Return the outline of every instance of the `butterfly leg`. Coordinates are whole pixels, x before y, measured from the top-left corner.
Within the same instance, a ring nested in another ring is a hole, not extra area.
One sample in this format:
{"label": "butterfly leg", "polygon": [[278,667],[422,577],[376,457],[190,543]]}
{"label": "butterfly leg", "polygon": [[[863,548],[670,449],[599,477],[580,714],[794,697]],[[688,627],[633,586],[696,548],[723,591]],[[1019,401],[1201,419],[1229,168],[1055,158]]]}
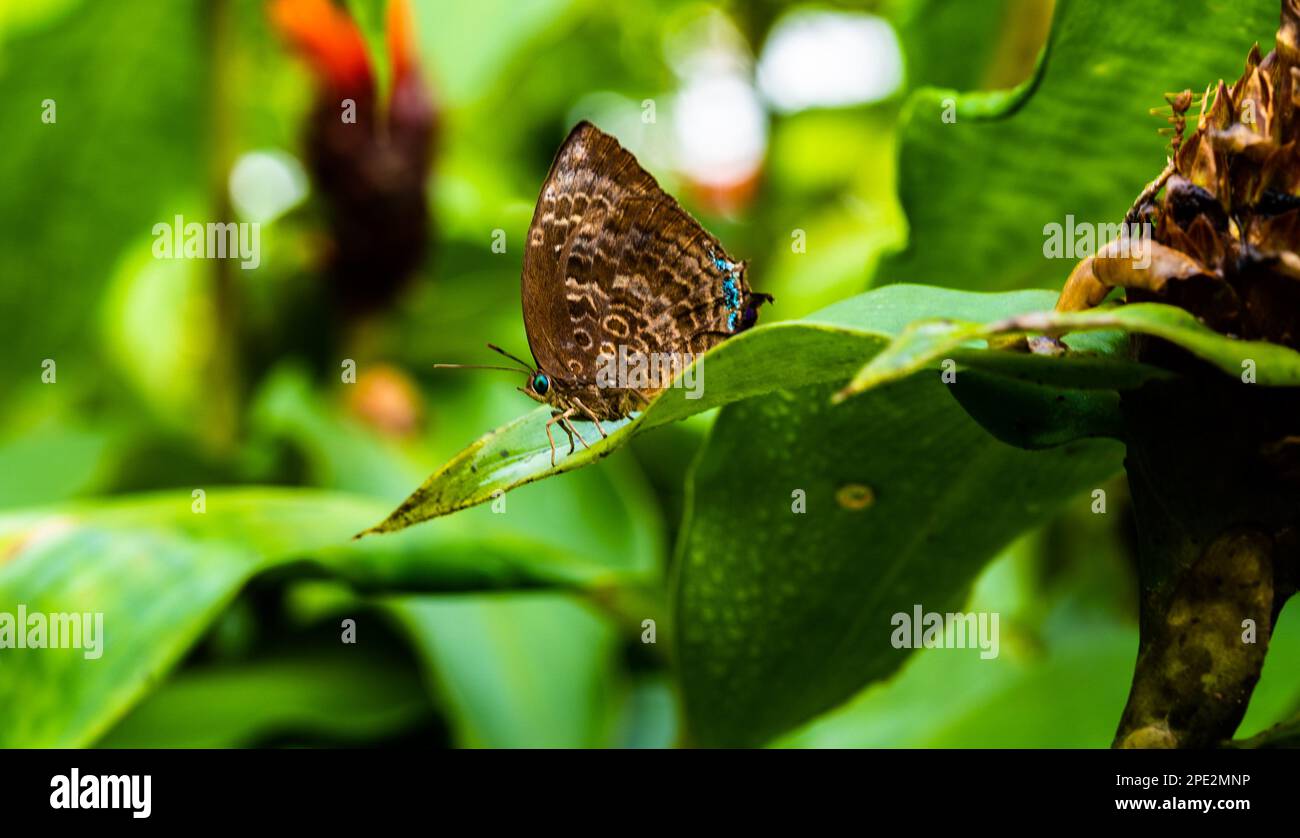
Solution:
{"label": "butterfly leg", "polygon": [[573,413],[573,409],[570,410],[564,414],[563,420],[566,431],[570,433],[570,451],[572,454],[572,440],[575,435],[583,445],[585,449],[590,447],[569,419],[569,416]]}
{"label": "butterfly leg", "polygon": [[575,447],[573,431],[571,429],[571,424],[565,419],[560,419],[560,427],[565,431],[568,439],[568,449],[567,454],[571,455],[575,452]]}
{"label": "butterfly leg", "polygon": [[594,423],[602,438],[606,438],[608,435],[601,424],[598,418],[592,410],[579,400],[574,400],[582,413]]}
{"label": "butterfly leg", "polygon": [[[553,468],[556,464],[555,456],[556,452],[556,447],[552,434],[551,427],[555,422],[560,422],[563,429],[568,433],[571,426],[568,422],[568,417],[572,414],[572,409],[562,412],[556,411],[549,420],[545,423],[545,429],[550,445],[550,461]],[[570,432],[570,446],[569,453],[573,452],[572,434]]]}

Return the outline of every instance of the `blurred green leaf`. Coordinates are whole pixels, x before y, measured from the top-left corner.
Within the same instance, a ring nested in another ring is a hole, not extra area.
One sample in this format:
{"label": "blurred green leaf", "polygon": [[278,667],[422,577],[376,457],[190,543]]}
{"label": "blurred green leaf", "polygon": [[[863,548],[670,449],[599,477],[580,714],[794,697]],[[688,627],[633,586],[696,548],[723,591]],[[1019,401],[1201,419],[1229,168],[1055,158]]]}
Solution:
{"label": "blurred green leaf", "polygon": [[1231,747],[1253,749],[1265,749],[1276,748],[1291,749],[1300,748],[1300,719],[1296,719],[1278,725],[1251,738],[1233,742]]}
{"label": "blurred green leaf", "polygon": [[375,88],[379,101],[387,102],[391,89],[392,81],[391,58],[389,54],[387,35],[388,0],[347,0],[346,9],[365,41],[372,74],[375,79]]}
{"label": "blurred green leaf", "polygon": [[[1101,2],[1058,0],[1049,50],[1036,76],[1013,93],[961,94],[951,90],[923,89],[912,96],[902,131],[899,170],[900,194],[911,231],[907,251],[881,265],[879,282],[922,282],[985,290],[1060,285],[1071,265],[1044,256],[1044,225],[1066,223],[1067,215],[1091,224],[1118,222],[1139,192],[1165,165],[1166,145],[1156,132],[1164,123],[1147,111],[1164,104],[1164,93],[1190,88],[1197,93],[1221,79],[1236,79],[1253,44],[1272,45],[1279,10],[1276,0],[1213,0]],[[955,112],[955,121],[944,119],[945,111]]]}
{"label": "blurred green leaf", "polygon": [[834,408],[829,403],[830,387],[818,386],[729,406],[722,411],[695,469],[675,592],[677,657],[690,730],[700,745],[757,745],[839,702],[866,684],[891,674],[909,653],[891,646],[891,615],[922,605],[926,611],[952,612],[964,602],[980,569],[1014,538],[1052,516],[1064,502],[1120,471],[1122,448],[1106,440],[1075,443],[1045,452],[1026,452],[991,439],[952,398],[936,375],[913,377]]}
{"label": "blurred green leaf", "polygon": [[573,0],[487,0],[472,4],[435,4],[413,3],[412,8],[423,54],[431,58],[440,91],[452,104],[461,105],[480,97],[526,43],[563,21],[574,4]]}
{"label": "blurred green leaf", "polygon": [[[1133,571],[1113,515],[1097,515],[1089,503],[1076,503],[1053,518],[1049,525],[1020,539],[983,571],[964,610],[968,612],[997,612],[1000,616],[999,656],[984,660],[975,649],[936,649],[917,652],[896,676],[868,687],[854,699],[777,740],[784,747],[998,747],[1004,737],[1024,747],[1097,747],[1109,744],[1128,690],[1138,640]],[[1123,477],[1105,484],[1115,511],[1124,505]]]}
{"label": "blurred green leaf", "polygon": [[208,264],[198,260],[157,260],[152,255],[148,238],[142,235],[123,249],[123,258],[106,286],[101,323],[107,357],[162,422],[174,431],[201,431],[210,419],[212,383],[205,374],[217,344]]}
{"label": "blurred green leaf", "polygon": [[1268,651],[1260,679],[1251,696],[1247,712],[1236,734],[1237,737],[1247,737],[1264,732],[1272,725],[1291,718],[1300,712],[1300,684],[1295,676],[1300,669],[1300,606],[1293,596],[1282,609],[1268,642]]}
{"label": "blurred green leaf", "polygon": [[1107,747],[1127,694],[1137,642],[1136,628],[1077,621],[1070,624],[1078,636],[1017,655],[1004,650],[997,660],[981,660],[973,650],[924,650],[893,680],[870,688],[853,702],[781,740],[787,747],[985,748],[989,747],[1054,748]]}
{"label": "blurred green leaf", "polygon": [[788,116],[774,123],[766,177],[771,178],[771,203],[754,213],[757,224],[741,226],[737,234],[748,232],[752,247],[767,248],[753,251],[752,284],[780,300],[764,317],[798,318],[865,289],[882,254],[905,243],[905,220],[897,199],[895,175],[897,108],[892,104],[864,109],[811,110]]}
{"label": "blurred green leaf", "polygon": [[[50,410],[41,417],[27,413],[14,422],[7,424],[0,436],[0,472],[9,478],[0,482],[0,509],[61,501],[101,487],[113,460],[114,445],[122,435],[121,430],[106,423],[92,424],[61,416]],[[40,400],[35,403],[49,408],[49,400]]]}
{"label": "blurred green leaf", "polygon": [[610,745],[617,697],[613,668],[617,647],[617,634],[588,609],[569,598],[550,594],[520,594],[485,597],[429,597],[393,599],[386,604],[414,638],[437,682],[434,687],[453,718],[461,745],[471,747],[597,747]]}
{"label": "blurred green leaf", "polygon": [[[38,378],[43,357],[58,360],[60,380],[93,376],[94,346],[82,336],[94,333],[95,303],[124,246],[149,236],[153,223],[171,219],[177,198],[191,204],[205,182],[206,89],[205,5],[193,0],[164,4],[139,0],[110,3],[83,2],[12,32],[0,32],[0,124],[5,125],[5,153],[0,156],[0,216],[6,223],[5,247],[0,249],[0,306],[8,316],[6,343],[10,350],[0,356],[0,374],[23,374]],[[42,120],[45,100],[54,101],[56,122]]]}
{"label": "blurred green leaf", "polygon": [[[920,747],[949,748],[982,748],[994,745],[1001,748],[1096,748],[1108,746],[1127,695],[1136,645],[1136,634],[1131,628],[1102,624],[1077,626],[1078,636],[1064,639],[1045,656],[1026,667],[1015,667],[1006,684],[974,702],[961,701],[959,711],[946,724],[934,725],[916,745]],[[953,691],[960,698],[961,690]]]}
{"label": "blurred green leaf", "polygon": [[347,537],[384,507],[372,499],[307,490],[215,489],[206,492],[206,513],[194,514],[190,492],[69,506],[49,511],[23,511],[0,516],[0,610],[13,614],[23,604],[29,613],[103,613],[104,629],[103,657],[89,660],[76,649],[9,650],[0,673],[0,702],[7,710],[0,724],[0,744],[81,746],[97,738],[161,679],[254,574],[287,565],[338,577],[363,590],[455,590],[544,585],[583,587],[609,585],[621,577],[618,568],[645,568],[644,557],[609,556],[592,560],[516,537],[440,527],[364,543],[350,543]]}
{"label": "blurred green leaf", "polygon": [[286,656],[229,665],[199,667],[181,672],[137,707],[96,744],[105,748],[213,748],[255,744],[262,737],[277,733],[325,733],[362,742],[398,730],[431,712],[426,694],[413,671],[369,659],[366,652],[354,651],[342,655]]}
{"label": "blurred green leaf", "polygon": [[1009,0],[894,0],[885,6],[892,14],[904,53],[908,82],[911,87],[932,86],[966,90],[982,88],[1007,33],[1014,30],[1019,21],[1011,16],[1026,17],[1051,3],[1041,0],[1033,4]]}
{"label": "blurred green leaf", "polygon": [[382,436],[345,410],[339,387],[323,392],[300,365],[282,364],[271,371],[262,383],[249,411],[250,423],[260,442],[269,439],[287,446],[300,456],[306,468],[305,478],[314,486],[358,493],[382,498],[400,493],[404,485],[423,471],[420,460],[424,453],[418,445]]}

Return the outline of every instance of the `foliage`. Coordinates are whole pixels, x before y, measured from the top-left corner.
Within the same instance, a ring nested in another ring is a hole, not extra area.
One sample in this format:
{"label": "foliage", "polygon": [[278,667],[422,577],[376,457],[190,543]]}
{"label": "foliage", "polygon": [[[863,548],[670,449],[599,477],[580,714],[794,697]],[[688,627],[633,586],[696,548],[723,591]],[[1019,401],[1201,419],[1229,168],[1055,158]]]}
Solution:
{"label": "foliage", "polygon": [[[150,258],[153,223],[229,212],[229,169],[251,151],[301,158],[315,82],[270,26],[262,0],[159,3],[41,0],[0,21],[0,111],[6,127],[0,293],[11,326],[0,361],[0,611],[103,612],[105,652],[0,650],[0,744],[8,746],[210,746],[420,743],[437,746],[1103,746],[1115,731],[1137,646],[1137,590],[1122,473],[1122,398],[1171,371],[1132,358],[1130,335],[1160,337],[1234,378],[1251,359],[1264,387],[1295,387],[1300,360],[1292,351],[1217,335],[1173,307],[1146,303],[1062,315],[1050,309],[1070,265],[1041,255],[1045,222],[1117,220],[1164,159],[1149,109],[1167,92],[1236,76],[1250,43],[1272,39],[1274,0],[1100,3],[1077,0],[897,0],[868,4],[899,32],[907,85],[879,102],[768,115],[762,179],[750,202],[728,212],[672,165],[673,97],[685,84],[673,53],[706,21],[729,20],[744,50],[760,53],[787,4],[603,3],[581,0],[415,5],[420,58],[442,117],[429,193],[431,254],[399,303],[358,325],[332,312],[322,282],[326,212],[315,187],[262,224],[263,263],[251,272]],[[751,284],[778,297],[759,326],[707,354],[702,399],[672,388],[636,416],[614,423],[550,465],[545,419],[500,373],[434,372],[431,363],[485,360],[484,342],[525,347],[516,294],[524,232],[554,147],[578,118],[592,118],[619,136],[750,269]],[[1002,614],[1001,654],[891,646],[890,616],[913,606]],[[1300,705],[1300,629],[1284,610],[1240,737],[1249,745],[1285,740],[1291,728],[1251,741]],[[350,2],[373,53],[383,52],[382,16]],[[1064,336],[1056,357],[1027,352],[1026,337]],[[660,101],[659,124],[640,122],[644,99]],[[57,123],[39,119],[46,98],[58,101]],[[43,359],[57,360],[57,383],[42,382]],[[807,253],[790,248],[792,228],[807,233]],[[339,643],[348,620],[359,642]]]}

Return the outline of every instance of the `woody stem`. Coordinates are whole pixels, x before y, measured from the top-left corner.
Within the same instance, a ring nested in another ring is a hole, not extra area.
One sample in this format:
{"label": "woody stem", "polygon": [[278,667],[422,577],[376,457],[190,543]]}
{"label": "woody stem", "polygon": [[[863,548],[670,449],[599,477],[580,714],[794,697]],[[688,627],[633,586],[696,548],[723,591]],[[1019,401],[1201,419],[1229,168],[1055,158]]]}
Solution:
{"label": "woody stem", "polygon": [[1140,647],[1131,691],[1114,743],[1116,747],[1209,747],[1230,738],[1241,720],[1260,673],[1276,616],[1296,585],[1297,557],[1300,553],[1300,399],[1294,391],[1238,382],[1184,363],[1191,375],[1174,381],[1152,382],[1122,399],[1128,433],[1127,467],[1139,532],[1138,566],[1142,589]]}

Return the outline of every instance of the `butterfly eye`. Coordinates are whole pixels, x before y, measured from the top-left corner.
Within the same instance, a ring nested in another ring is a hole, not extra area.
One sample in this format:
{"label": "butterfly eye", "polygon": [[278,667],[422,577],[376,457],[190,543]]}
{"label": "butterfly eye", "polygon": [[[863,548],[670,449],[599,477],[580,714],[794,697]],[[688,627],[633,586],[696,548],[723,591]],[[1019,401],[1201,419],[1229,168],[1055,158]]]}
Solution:
{"label": "butterfly eye", "polygon": [[539,373],[532,379],[532,389],[539,395],[545,395],[549,389],[549,380],[546,375]]}

